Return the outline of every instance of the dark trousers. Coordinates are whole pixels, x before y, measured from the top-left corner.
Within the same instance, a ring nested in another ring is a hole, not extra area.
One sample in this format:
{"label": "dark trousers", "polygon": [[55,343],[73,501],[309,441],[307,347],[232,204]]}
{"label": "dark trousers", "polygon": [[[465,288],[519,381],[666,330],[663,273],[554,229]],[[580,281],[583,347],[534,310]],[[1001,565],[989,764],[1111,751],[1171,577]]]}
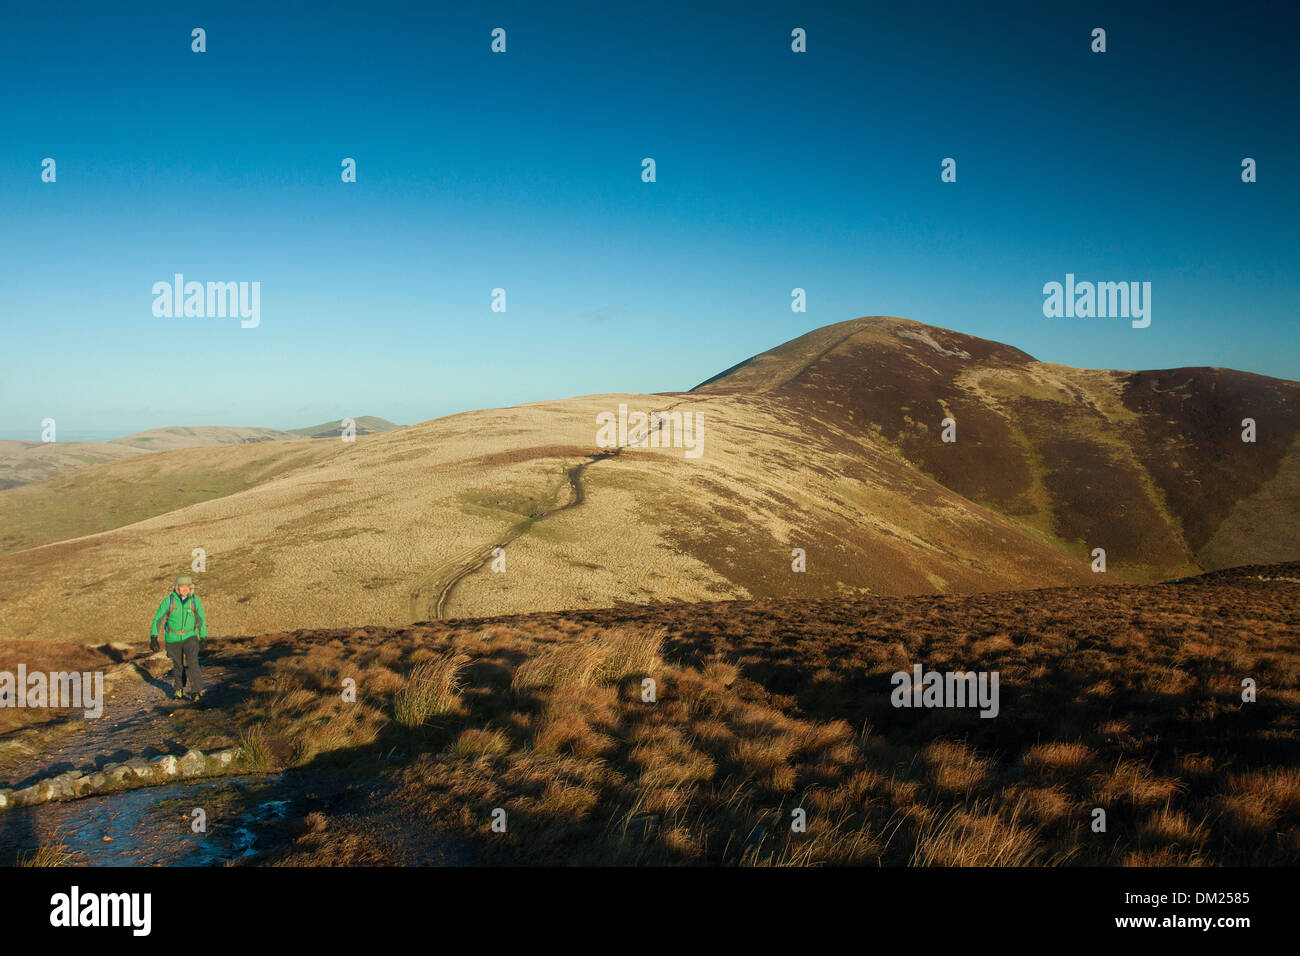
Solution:
{"label": "dark trousers", "polygon": [[200,640],[196,636],[177,642],[169,642],[165,644],[167,654],[173,665],[172,678],[174,691],[183,691],[186,676],[188,676],[191,694],[197,694],[203,690],[202,676],[198,658]]}

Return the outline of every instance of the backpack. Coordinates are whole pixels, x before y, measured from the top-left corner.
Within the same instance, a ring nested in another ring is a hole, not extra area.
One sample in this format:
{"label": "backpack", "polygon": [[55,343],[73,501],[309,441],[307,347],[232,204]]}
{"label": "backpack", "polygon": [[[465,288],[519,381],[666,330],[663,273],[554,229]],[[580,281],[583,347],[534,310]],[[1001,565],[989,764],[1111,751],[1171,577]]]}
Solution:
{"label": "backpack", "polygon": [[[197,590],[192,585],[190,599],[195,602],[192,606],[195,624],[195,636],[198,637],[204,623],[204,615],[200,612],[197,602]],[[177,596],[174,590],[169,593],[168,609],[162,620],[162,628],[164,640],[169,629],[169,621]]]}

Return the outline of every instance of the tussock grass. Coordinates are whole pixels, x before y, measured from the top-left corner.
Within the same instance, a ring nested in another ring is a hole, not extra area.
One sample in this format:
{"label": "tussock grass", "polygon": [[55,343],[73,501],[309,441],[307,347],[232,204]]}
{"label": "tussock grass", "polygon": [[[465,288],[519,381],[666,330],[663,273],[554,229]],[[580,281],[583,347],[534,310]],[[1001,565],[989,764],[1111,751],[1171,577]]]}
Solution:
{"label": "tussock grass", "polygon": [[1300,811],[1300,768],[1290,767],[1233,775],[1229,780],[1230,793],[1247,797],[1259,803],[1267,805],[1279,813],[1295,812]]}
{"label": "tussock grass", "polygon": [[1283,818],[1300,815],[1300,768],[1291,767],[1269,772],[1255,771],[1231,775],[1226,782],[1228,791],[1218,797],[1217,804],[1226,822],[1236,833],[1256,838],[1266,838],[1276,833]]}
{"label": "tussock grass", "polygon": [[492,730],[480,728],[470,728],[463,731],[452,746],[452,752],[461,756],[495,756],[506,752],[512,747],[508,736],[503,730]]}
{"label": "tussock grass", "polygon": [[1139,829],[1139,840],[1145,843],[1152,842],[1178,846],[1184,848],[1198,847],[1205,842],[1208,832],[1204,820],[1196,822],[1185,812],[1167,805],[1148,815]]}
{"label": "tussock grass", "polygon": [[533,751],[540,755],[549,755],[569,753],[582,758],[594,757],[606,749],[604,738],[594,730],[584,715],[574,710],[550,708],[540,719],[533,738]]}
{"label": "tussock grass", "polygon": [[266,732],[261,725],[252,725],[242,731],[239,738],[240,761],[245,769],[255,772],[270,772],[279,768],[279,762],[273,754]]}
{"label": "tussock grass", "polygon": [[1156,775],[1148,767],[1121,758],[1111,770],[1100,778],[1096,791],[1102,805],[1126,803],[1134,807],[1151,807],[1166,803],[1176,794],[1185,789],[1186,785],[1181,781]]}
{"label": "tussock grass", "polygon": [[19,856],[16,864],[21,867],[55,867],[76,865],[82,860],[82,854],[69,848],[63,841],[61,833],[57,832],[33,850]]}
{"label": "tussock grass", "polygon": [[0,779],[5,779],[11,772],[29,762],[36,752],[35,748],[20,740],[11,740],[0,743]]}
{"label": "tussock grass", "polygon": [[740,670],[734,663],[722,660],[715,660],[707,663],[703,669],[703,674],[707,680],[725,687],[730,687],[739,676]]}
{"label": "tussock grass", "polygon": [[917,837],[909,864],[915,866],[1025,866],[1043,863],[1046,853],[1035,829],[1022,818],[1023,805],[1018,802],[1008,812],[988,803],[978,804],[969,809],[957,806],[926,821]]}
{"label": "tussock grass", "polygon": [[992,769],[990,762],[979,755],[970,747],[958,741],[938,740],[927,746],[922,752],[922,760],[926,763],[926,778],[938,791],[962,794],[976,791],[987,783]]}
{"label": "tussock grass", "polygon": [[663,627],[626,627],[609,629],[598,640],[607,651],[599,676],[602,681],[617,682],[630,677],[641,678],[650,674],[661,664],[661,654],[666,632]]}
{"label": "tussock grass", "polygon": [[1095,755],[1091,749],[1078,742],[1055,741],[1033,746],[1024,753],[1023,760],[1028,771],[1034,775],[1046,777],[1061,776],[1076,776],[1089,769],[1095,762]]}
{"label": "tussock grass", "polygon": [[516,668],[511,687],[517,693],[524,694],[538,689],[583,687],[617,682],[627,678],[648,676],[661,663],[661,650],[665,635],[664,628],[634,627],[615,627],[602,632],[593,639],[566,644],[532,658]]}
{"label": "tussock grass", "polygon": [[416,728],[427,724],[431,719],[451,713],[457,706],[461,686],[458,674],[470,658],[465,654],[447,654],[439,658],[423,662],[413,668],[404,687],[394,695],[394,720],[405,728]]}
{"label": "tussock grass", "polygon": [[593,685],[604,666],[608,651],[602,644],[593,642],[566,645],[543,653],[523,663],[516,670],[510,687],[518,694],[544,688],[580,687]]}

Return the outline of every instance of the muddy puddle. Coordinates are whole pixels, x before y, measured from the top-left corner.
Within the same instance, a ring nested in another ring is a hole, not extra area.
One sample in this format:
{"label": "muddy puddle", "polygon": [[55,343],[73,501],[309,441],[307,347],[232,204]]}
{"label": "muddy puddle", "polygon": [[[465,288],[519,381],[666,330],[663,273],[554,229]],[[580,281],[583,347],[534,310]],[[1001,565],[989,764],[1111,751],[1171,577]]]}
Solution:
{"label": "muddy puddle", "polygon": [[61,843],[76,855],[69,864],[86,866],[214,866],[254,856],[270,842],[271,831],[288,815],[292,800],[286,797],[282,774],[230,777],[177,783],[0,812],[0,859],[9,862],[40,847]]}

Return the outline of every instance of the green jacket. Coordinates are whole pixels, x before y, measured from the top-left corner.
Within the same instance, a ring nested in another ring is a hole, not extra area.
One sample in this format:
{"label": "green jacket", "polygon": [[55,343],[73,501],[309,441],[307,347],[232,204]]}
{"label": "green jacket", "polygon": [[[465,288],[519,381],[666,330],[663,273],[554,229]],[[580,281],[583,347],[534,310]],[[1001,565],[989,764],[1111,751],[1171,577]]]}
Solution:
{"label": "green jacket", "polygon": [[163,599],[154,617],[150,633],[151,638],[157,636],[160,624],[164,626],[165,642],[170,643],[177,643],[196,636],[203,640],[207,639],[206,615],[202,603],[195,592],[183,599],[173,591]]}

